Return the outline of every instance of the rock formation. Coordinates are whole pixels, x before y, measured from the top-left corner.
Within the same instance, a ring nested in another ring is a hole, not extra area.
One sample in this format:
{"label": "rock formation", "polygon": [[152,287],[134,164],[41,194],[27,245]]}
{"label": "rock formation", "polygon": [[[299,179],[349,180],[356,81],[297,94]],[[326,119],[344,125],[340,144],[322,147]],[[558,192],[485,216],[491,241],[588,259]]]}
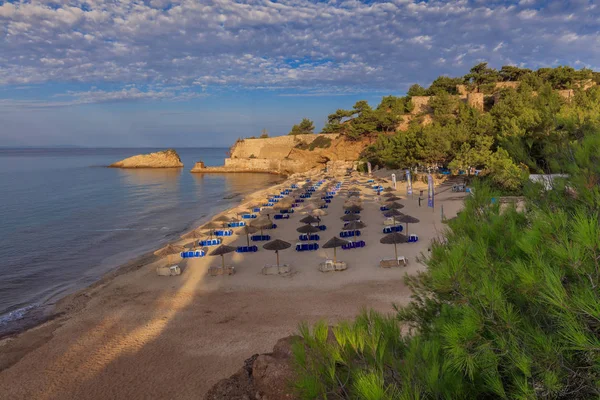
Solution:
{"label": "rock formation", "polygon": [[171,149],[147,154],[136,155],[114,163],[108,166],[112,168],[180,168],[184,166],[179,156],[175,150]]}
{"label": "rock formation", "polygon": [[296,336],[291,336],[279,340],[274,347],[273,352],[268,354],[254,355],[245,361],[243,367],[229,378],[221,380],[214,385],[205,396],[205,400],[247,400],[251,399],[274,400],[297,399],[292,390],[291,381],[294,376],[292,364],[292,343],[300,338]]}

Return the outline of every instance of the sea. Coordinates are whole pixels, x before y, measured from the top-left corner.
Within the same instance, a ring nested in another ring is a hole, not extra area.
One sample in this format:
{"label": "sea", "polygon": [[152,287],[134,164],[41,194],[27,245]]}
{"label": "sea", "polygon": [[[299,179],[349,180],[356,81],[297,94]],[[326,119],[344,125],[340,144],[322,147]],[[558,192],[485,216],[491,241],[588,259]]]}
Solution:
{"label": "sea", "polygon": [[208,166],[222,165],[228,148],[176,148],[185,166],[181,169],[121,169],[105,168],[111,163],[133,155],[161,150],[148,148],[66,148],[62,149],[0,148],[0,336],[32,324],[48,315],[53,304],[62,297],[97,281],[101,276],[122,264],[179,238],[181,234],[206,221],[209,217],[238,203],[244,195],[280,182],[283,178],[269,174],[193,174],[189,172],[194,163],[201,160]]}

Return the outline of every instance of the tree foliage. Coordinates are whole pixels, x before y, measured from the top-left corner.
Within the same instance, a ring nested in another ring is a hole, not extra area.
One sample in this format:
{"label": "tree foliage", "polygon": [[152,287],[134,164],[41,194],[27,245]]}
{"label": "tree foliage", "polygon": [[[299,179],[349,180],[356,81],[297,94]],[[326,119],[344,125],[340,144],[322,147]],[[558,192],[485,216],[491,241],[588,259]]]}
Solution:
{"label": "tree foliage", "polygon": [[[330,331],[325,324],[301,327],[302,340],[293,347],[298,376],[295,385],[302,398],[387,399],[590,399],[600,397],[600,232],[597,209],[600,205],[600,130],[571,145],[557,161],[570,176],[569,180],[555,181],[553,190],[545,191],[538,184],[527,184],[524,212],[513,206],[505,207],[490,200],[495,193],[487,186],[476,187],[474,196],[467,200],[463,211],[451,221],[444,241],[433,244],[426,271],[405,279],[413,294],[411,303],[389,316],[366,311],[353,322],[343,322]],[[493,163],[501,163],[509,157],[504,150],[492,155]]]}
{"label": "tree foliage", "polygon": [[289,134],[290,135],[309,134],[313,134],[315,129],[313,121],[307,118],[303,118],[301,122],[298,124],[293,126]]}

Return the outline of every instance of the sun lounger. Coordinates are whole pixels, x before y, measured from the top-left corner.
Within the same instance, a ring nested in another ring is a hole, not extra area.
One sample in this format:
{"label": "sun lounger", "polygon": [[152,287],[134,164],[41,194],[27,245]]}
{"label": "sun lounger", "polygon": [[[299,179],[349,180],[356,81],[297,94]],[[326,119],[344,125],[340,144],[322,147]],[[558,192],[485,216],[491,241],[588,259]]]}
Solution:
{"label": "sun lounger", "polygon": [[295,248],[297,252],[298,251],[311,251],[318,250],[319,248],[319,244],[317,243],[297,243]]}
{"label": "sun lounger", "polygon": [[366,246],[366,242],[362,240],[360,241],[358,241],[350,242],[346,244],[342,245],[342,249],[346,250],[350,249],[361,248]]}
{"label": "sun lounger", "polygon": [[323,272],[342,271],[348,268],[345,262],[341,261],[333,262],[333,260],[327,260],[324,262],[319,264],[319,271]]}
{"label": "sun lounger", "polygon": [[271,240],[271,239],[270,235],[253,235],[252,237],[251,235],[251,240],[254,241],[267,241]]}
{"label": "sun lounger", "polygon": [[383,233],[386,234],[392,233],[395,232],[402,232],[403,228],[401,225],[398,225],[394,226],[390,226],[383,228]]}
{"label": "sun lounger", "polygon": [[412,242],[413,243],[418,241],[419,239],[417,235],[415,234],[411,234],[410,233],[408,242]]}
{"label": "sun lounger", "polygon": [[353,231],[342,231],[340,232],[340,236],[341,238],[352,237],[357,237],[361,235],[361,231],[360,230],[357,230]]}
{"label": "sun lounger", "polygon": [[264,203],[263,206],[264,207],[270,207],[274,206],[274,203],[272,202],[266,202],[268,203]]}
{"label": "sun lounger", "polygon": [[307,235],[309,234],[307,234],[303,234],[299,236],[299,240],[304,241],[316,241],[320,240],[320,236],[316,234]]}
{"label": "sun lounger", "polygon": [[233,230],[217,230],[214,232],[215,236],[220,237],[232,236],[233,234]]}
{"label": "sun lounger", "polygon": [[284,209],[279,211],[281,215],[282,214],[289,214],[294,213],[294,210],[290,208],[291,209]]}
{"label": "sun lounger", "polygon": [[330,199],[326,199],[325,201],[324,199],[325,203],[330,204],[331,202],[331,200]]}
{"label": "sun lounger", "polygon": [[324,225],[319,225],[318,228],[322,231],[324,231],[328,228]]}
{"label": "sun lounger", "polygon": [[302,203],[306,201],[302,198],[298,198],[300,199],[296,199],[296,203]]}
{"label": "sun lounger", "polygon": [[325,204],[319,207],[322,209],[327,209],[328,208],[328,204]]}
{"label": "sun lounger", "polygon": [[367,183],[372,183],[375,181],[373,179],[369,179],[368,181],[367,179]]}
{"label": "sun lounger", "polygon": [[380,267],[384,268],[388,268],[396,266],[407,266],[408,262],[407,258],[403,256],[398,256],[398,258],[396,259],[392,259],[388,258],[380,260]]}
{"label": "sun lounger", "polygon": [[360,211],[350,211],[347,210],[344,212],[346,215],[351,214],[360,214]]}
{"label": "sun lounger", "polygon": [[273,224],[269,227],[263,228],[266,229],[276,229],[277,227],[277,225],[275,224]]}
{"label": "sun lounger", "polygon": [[227,266],[224,268],[220,266],[216,267],[215,265],[215,267],[211,267],[208,269],[208,273],[210,276],[227,275],[233,275],[235,272],[235,268],[231,266]]}
{"label": "sun lounger", "polygon": [[298,187],[298,185],[296,184],[292,184],[291,187],[293,189],[297,189]]}
{"label": "sun lounger", "polygon": [[220,245],[222,241],[221,239],[206,239],[208,240],[203,240],[199,241],[199,246],[213,246]]}
{"label": "sun lounger", "polygon": [[242,217],[242,219],[253,219],[257,218],[257,215],[255,214],[243,214]]}
{"label": "sun lounger", "polygon": [[380,211],[389,211],[389,208],[386,206],[381,206],[380,209]]}
{"label": "sun lounger", "polygon": [[280,194],[281,195],[275,195],[274,198],[279,199],[283,199],[284,197],[284,196]]}
{"label": "sun lounger", "polygon": [[246,222],[242,221],[236,221],[228,223],[228,227],[233,228],[237,227],[241,227],[246,226]]}
{"label": "sun lounger", "polygon": [[274,214],[274,219],[277,220],[289,219],[290,215],[288,214],[276,214],[275,216]]}
{"label": "sun lounger", "polygon": [[253,252],[257,252],[258,251],[258,247],[255,245],[253,246],[239,246],[236,250],[236,252],[241,253]]}
{"label": "sun lounger", "polygon": [[191,250],[189,251],[181,252],[180,254],[181,258],[195,258],[204,257],[205,255],[205,251],[203,250]]}

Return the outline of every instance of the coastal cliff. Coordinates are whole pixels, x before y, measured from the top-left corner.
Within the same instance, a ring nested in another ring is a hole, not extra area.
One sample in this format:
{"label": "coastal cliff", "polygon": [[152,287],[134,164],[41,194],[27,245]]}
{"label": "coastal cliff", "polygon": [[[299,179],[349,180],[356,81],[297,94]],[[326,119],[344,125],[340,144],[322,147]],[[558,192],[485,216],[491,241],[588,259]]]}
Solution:
{"label": "coastal cliff", "polygon": [[109,165],[110,168],[180,168],[184,166],[177,152],[171,148],[166,150],[152,153],[133,156]]}
{"label": "coastal cliff", "polygon": [[283,136],[270,138],[244,139],[238,140],[230,150],[230,157],[225,159],[223,167],[205,167],[201,161],[192,168],[191,173],[209,173],[254,172],[271,173],[287,175],[304,172],[314,168],[323,168],[328,165],[351,167],[368,143],[364,141],[349,141],[341,135],[323,134],[305,134],[307,135]]}

